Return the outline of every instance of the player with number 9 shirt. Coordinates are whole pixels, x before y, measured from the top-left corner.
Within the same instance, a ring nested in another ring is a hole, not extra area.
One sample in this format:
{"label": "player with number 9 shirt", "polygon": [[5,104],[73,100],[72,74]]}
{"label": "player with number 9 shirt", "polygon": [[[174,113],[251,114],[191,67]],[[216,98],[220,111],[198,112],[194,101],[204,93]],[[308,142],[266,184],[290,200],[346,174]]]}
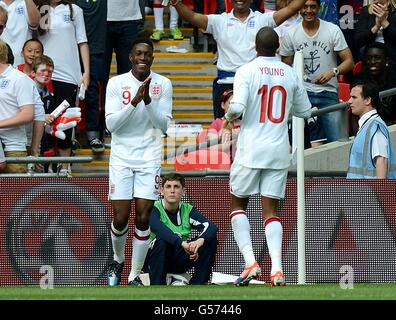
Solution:
{"label": "player with number 9 shirt", "polygon": [[110,229],[114,254],[114,261],[110,264],[107,277],[109,286],[114,286],[120,284],[125,257],[125,248],[128,232],[128,221],[131,209],[131,200],[135,198],[135,227],[132,243],[133,250],[132,255],[131,271],[128,278],[128,285],[143,285],[139,275],[144,263],[150,241],[150,235],[149,220],[154,201],[158,200],[162,152],[162,136],[172,118],[172,85],[170,80],[152,71],[151,66],[154,59],[152,42],[148,39],[140,38],[133,41],[129,58],[132,64],[132,71],[111,78],[108,84],[106,94],[106,124],[108,129],[112,134],[109,174],[109,197],[111,201],[114,214]]}

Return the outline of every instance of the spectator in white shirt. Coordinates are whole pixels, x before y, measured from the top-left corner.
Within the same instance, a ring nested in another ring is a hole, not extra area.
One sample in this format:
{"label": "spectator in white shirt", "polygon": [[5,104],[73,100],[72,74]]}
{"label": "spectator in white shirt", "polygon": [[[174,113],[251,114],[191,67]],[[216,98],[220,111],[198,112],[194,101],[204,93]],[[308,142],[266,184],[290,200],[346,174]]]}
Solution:
{"label": "spectator in white shirt", "polygon": [[[29,123],[33,121],[35,100],[34,99],[34,82],[29,77],[15,69],[8,64],[8,49],[6,44],[0,40],[0,140],[4,145],[4,152],[7,157],[24,157],[27,155],[26,148],[26,142],[27,142],[24,124]],[[6,172],[18,173],[22,173],[26,171],[26,166],[21,164],[9,164],[6,169]]]}
{"label": "spectator in white shirt", "polygon": [[21,54],[22,50],[22,47],[26,40],[32,38],[32,30],[36,30],[38,28],[40,20],[40,14],[33,0],[0,0],[0,6],[3,6],[8,12],[8,19],[6,28],[0,38],[10,45],[15,55],[14,67],[24,62]]}
{"label": "spectator in white shirt", "polygon": [[[70,0],[50,0],[50,6],[46,5],[44,0],[40,6],[40,11],[44,15],[49,16],[48,23],[44,28],[40,25],[39,33],[41,42],[43,43],[46,54],[53,59],[55,67],[52,80],[54,91],[55,106],[58,106],[63,100],[67,100],[71,106],[75,106],[78,88],[82,84],[88,89],[90,78],[90,66],[89,49],[86,34],[82,9],[76,5]],[[65,131],[67,139],[59,141],[58,145],[60,156],[67,157],[71,155],[72,139],[72,128]],[[60,171],[66,173],[70,173],[70,165],[64,162]],[[81,74],[79,51],[81,55],[84,72]]]}

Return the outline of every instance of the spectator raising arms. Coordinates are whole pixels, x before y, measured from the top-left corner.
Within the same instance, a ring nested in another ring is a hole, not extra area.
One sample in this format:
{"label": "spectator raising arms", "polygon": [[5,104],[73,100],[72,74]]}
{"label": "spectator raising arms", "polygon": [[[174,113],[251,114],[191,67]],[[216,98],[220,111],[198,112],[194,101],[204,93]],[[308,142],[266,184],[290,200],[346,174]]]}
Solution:
{"label": "spectator raising arms", "polygon": [[[220,118],[224,115],[224,111],[220,108],[220,101],[222,93],[226,90],[232,88],[232,80],[237,69],[241,66],[251,61],[256,57],[255,44],[255,37],[259,29],[265,26],[274,28],[282,23],[289,18],[297,13],[300,8],[304,5],[305,0],[294,0],[285,7],[276,12],[262,13],[258,11],[253,12],[250,8],[251,0],[230,0],[233,10],[229,13],[205,15],[194,12],[190,8],[183,4],[181,0],[170,0],[170,4],[175,6],[181,18],[213,35],[217,43],[218,53],[217,69],[218,69],[217,77],[214,81],[213,86],[213,105],[215,118]],[[218,80],[222,80],[218,87]]]}

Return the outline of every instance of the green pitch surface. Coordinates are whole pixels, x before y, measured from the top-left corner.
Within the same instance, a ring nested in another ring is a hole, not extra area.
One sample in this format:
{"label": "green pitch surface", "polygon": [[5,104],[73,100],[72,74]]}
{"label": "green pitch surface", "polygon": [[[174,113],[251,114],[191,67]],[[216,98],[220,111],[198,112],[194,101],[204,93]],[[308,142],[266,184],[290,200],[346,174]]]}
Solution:
{"label": "green pitch surface", "polygon": [[197,286],[163,286],[141,287],[129,287],[125,286],[115,287],[58,287],[56,286],[52,289],[41,289],[38,287],[0,287],[0,299],[31,299],[40,300],[44,299],[87,300],[106,300],[110,299],[121,300],[220,300],[363,300],[367,299],[374,300],[396,300],[396,283],[390,284],[354,284],[354,289],[341,289],[338,284],[290,285],[283,287],[271,287],[267,285],[252,285],[248,287],[235,287],[231,285],[217,286],[219,285]]}

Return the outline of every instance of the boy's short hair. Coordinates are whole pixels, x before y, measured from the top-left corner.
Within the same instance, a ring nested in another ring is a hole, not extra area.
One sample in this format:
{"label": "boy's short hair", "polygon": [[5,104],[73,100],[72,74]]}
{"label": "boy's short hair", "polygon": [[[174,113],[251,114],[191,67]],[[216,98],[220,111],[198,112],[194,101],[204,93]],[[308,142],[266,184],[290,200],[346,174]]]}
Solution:
{"label": "boy's short hair", "polygon": [[162,187],[164,186],[167,181],[179,181],[184,189],[185,185],[185,181],[184,177],[180,174],[176,173],[168,173],[162,177]]}
{"label": "boy's short hair", "polygon": [[37,70],[38,66],[42,64],[52,66],[50,67],[54,68],[54,63],[52,59],[48,56],[44,55],[42,55],[35,58],[32,64],[33,71],[36,72],[37,72]]}
{"label": "boy's short hair", "polygon": [[3,41],[0,40],[0,63],[5,64],[7,64],[9,59],[8,58],[8,48],[7,44]]}

